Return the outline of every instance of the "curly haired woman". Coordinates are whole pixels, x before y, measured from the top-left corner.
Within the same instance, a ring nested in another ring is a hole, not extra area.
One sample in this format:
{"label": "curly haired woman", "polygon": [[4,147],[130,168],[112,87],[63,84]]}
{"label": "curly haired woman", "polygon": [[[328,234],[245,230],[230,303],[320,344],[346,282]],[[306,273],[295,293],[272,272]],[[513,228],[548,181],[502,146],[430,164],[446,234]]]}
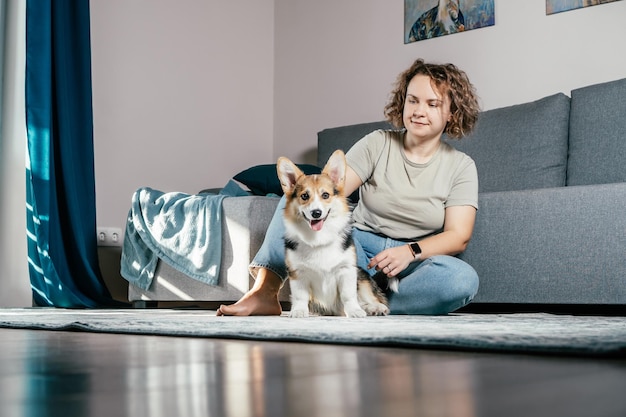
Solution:
{"label": "curly haired woman", "polygon": [[[469,304],[478,290],[478,275],[472,267],[454,256],[464,251],[472,235],[478,203],[478,178],[474,160],[442,140],[443,132],[450,138],[460,139],[472,131],[479,114],[479,107],[474,88],[465,73],[452,64],[434,64],[418,59],[400,75],[383,113],[398,130],[377,130],[360,139],[346,154],[348,166],[345,185],[346,196],[359,189],[360,198],[353,212],[353,237],[357,251],[357,265],[377,278],[396,277],[400,279],[397,292],[387,291],[391,314],[446,314]],[[250,271],[256,279],[254,287],[234,304],[220,306],[217,315],[281,315],[278,293],[287,275],[284,260],[282,213],[284,202],[283,197],[268,229],[264,243],[251,264]]]}

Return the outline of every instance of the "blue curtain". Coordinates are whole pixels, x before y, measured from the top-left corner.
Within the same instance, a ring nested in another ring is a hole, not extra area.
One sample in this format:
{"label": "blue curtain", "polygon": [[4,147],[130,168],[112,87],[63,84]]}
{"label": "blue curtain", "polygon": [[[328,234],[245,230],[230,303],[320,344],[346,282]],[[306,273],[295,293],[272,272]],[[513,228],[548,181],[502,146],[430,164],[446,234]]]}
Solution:
{"label": "blue curtain", "polygon": [[29,271],[34,303],[39,306],[49,306],[69,308],[86,308],[116,305],[106,287],[99,270],[97,253],[91,75],[89,0],[28,0],[26,14],[26,67],[27,179],[27,216]]}

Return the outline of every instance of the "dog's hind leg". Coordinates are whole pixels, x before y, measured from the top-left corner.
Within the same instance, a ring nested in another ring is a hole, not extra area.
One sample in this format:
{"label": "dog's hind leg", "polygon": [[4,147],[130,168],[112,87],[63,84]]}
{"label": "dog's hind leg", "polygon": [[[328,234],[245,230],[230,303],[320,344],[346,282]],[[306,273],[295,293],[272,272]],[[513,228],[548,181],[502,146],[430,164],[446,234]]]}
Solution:
{"label": "dog's hind leg", "polygon": [[359,269],[358,275],[357,290],[358,301],[360,305],[367,314],[375,316],[388,315],[390,311],[388,307],[388,301],[385,295],[367,273]]}

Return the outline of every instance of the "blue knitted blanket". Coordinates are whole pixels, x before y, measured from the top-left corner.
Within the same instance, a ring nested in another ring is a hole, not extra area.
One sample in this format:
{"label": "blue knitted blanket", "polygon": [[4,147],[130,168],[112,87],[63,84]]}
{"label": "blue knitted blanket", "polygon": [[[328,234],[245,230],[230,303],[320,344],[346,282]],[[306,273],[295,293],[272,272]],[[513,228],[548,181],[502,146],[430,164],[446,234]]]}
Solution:
{"label": "blue knitted blanket", "polygon": [[121,275],[135,286],[147,290],[151,285],[159,258],[178,270],[193,278],[210,285],[217,285],[220,269],[222,233],[221,219],[222,215],[221,208],[222,201],[228,194],[204,194],[192,195],[179,192],[171,192],[167,193],[146,187],[138,189],[133,195],[127,221],[121,261]]}

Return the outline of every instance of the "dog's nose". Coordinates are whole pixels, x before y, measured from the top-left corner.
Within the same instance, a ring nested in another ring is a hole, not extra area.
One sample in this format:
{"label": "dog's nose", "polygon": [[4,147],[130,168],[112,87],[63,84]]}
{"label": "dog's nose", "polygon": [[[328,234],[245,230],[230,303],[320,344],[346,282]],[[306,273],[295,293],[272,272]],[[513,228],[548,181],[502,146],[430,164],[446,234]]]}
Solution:
{"label": "dog's nose", "polygon": [[315,219],[317,219],[321,217],[322,213],[322,211],[318,209],[316,209],[311,211],[311,216]]}

